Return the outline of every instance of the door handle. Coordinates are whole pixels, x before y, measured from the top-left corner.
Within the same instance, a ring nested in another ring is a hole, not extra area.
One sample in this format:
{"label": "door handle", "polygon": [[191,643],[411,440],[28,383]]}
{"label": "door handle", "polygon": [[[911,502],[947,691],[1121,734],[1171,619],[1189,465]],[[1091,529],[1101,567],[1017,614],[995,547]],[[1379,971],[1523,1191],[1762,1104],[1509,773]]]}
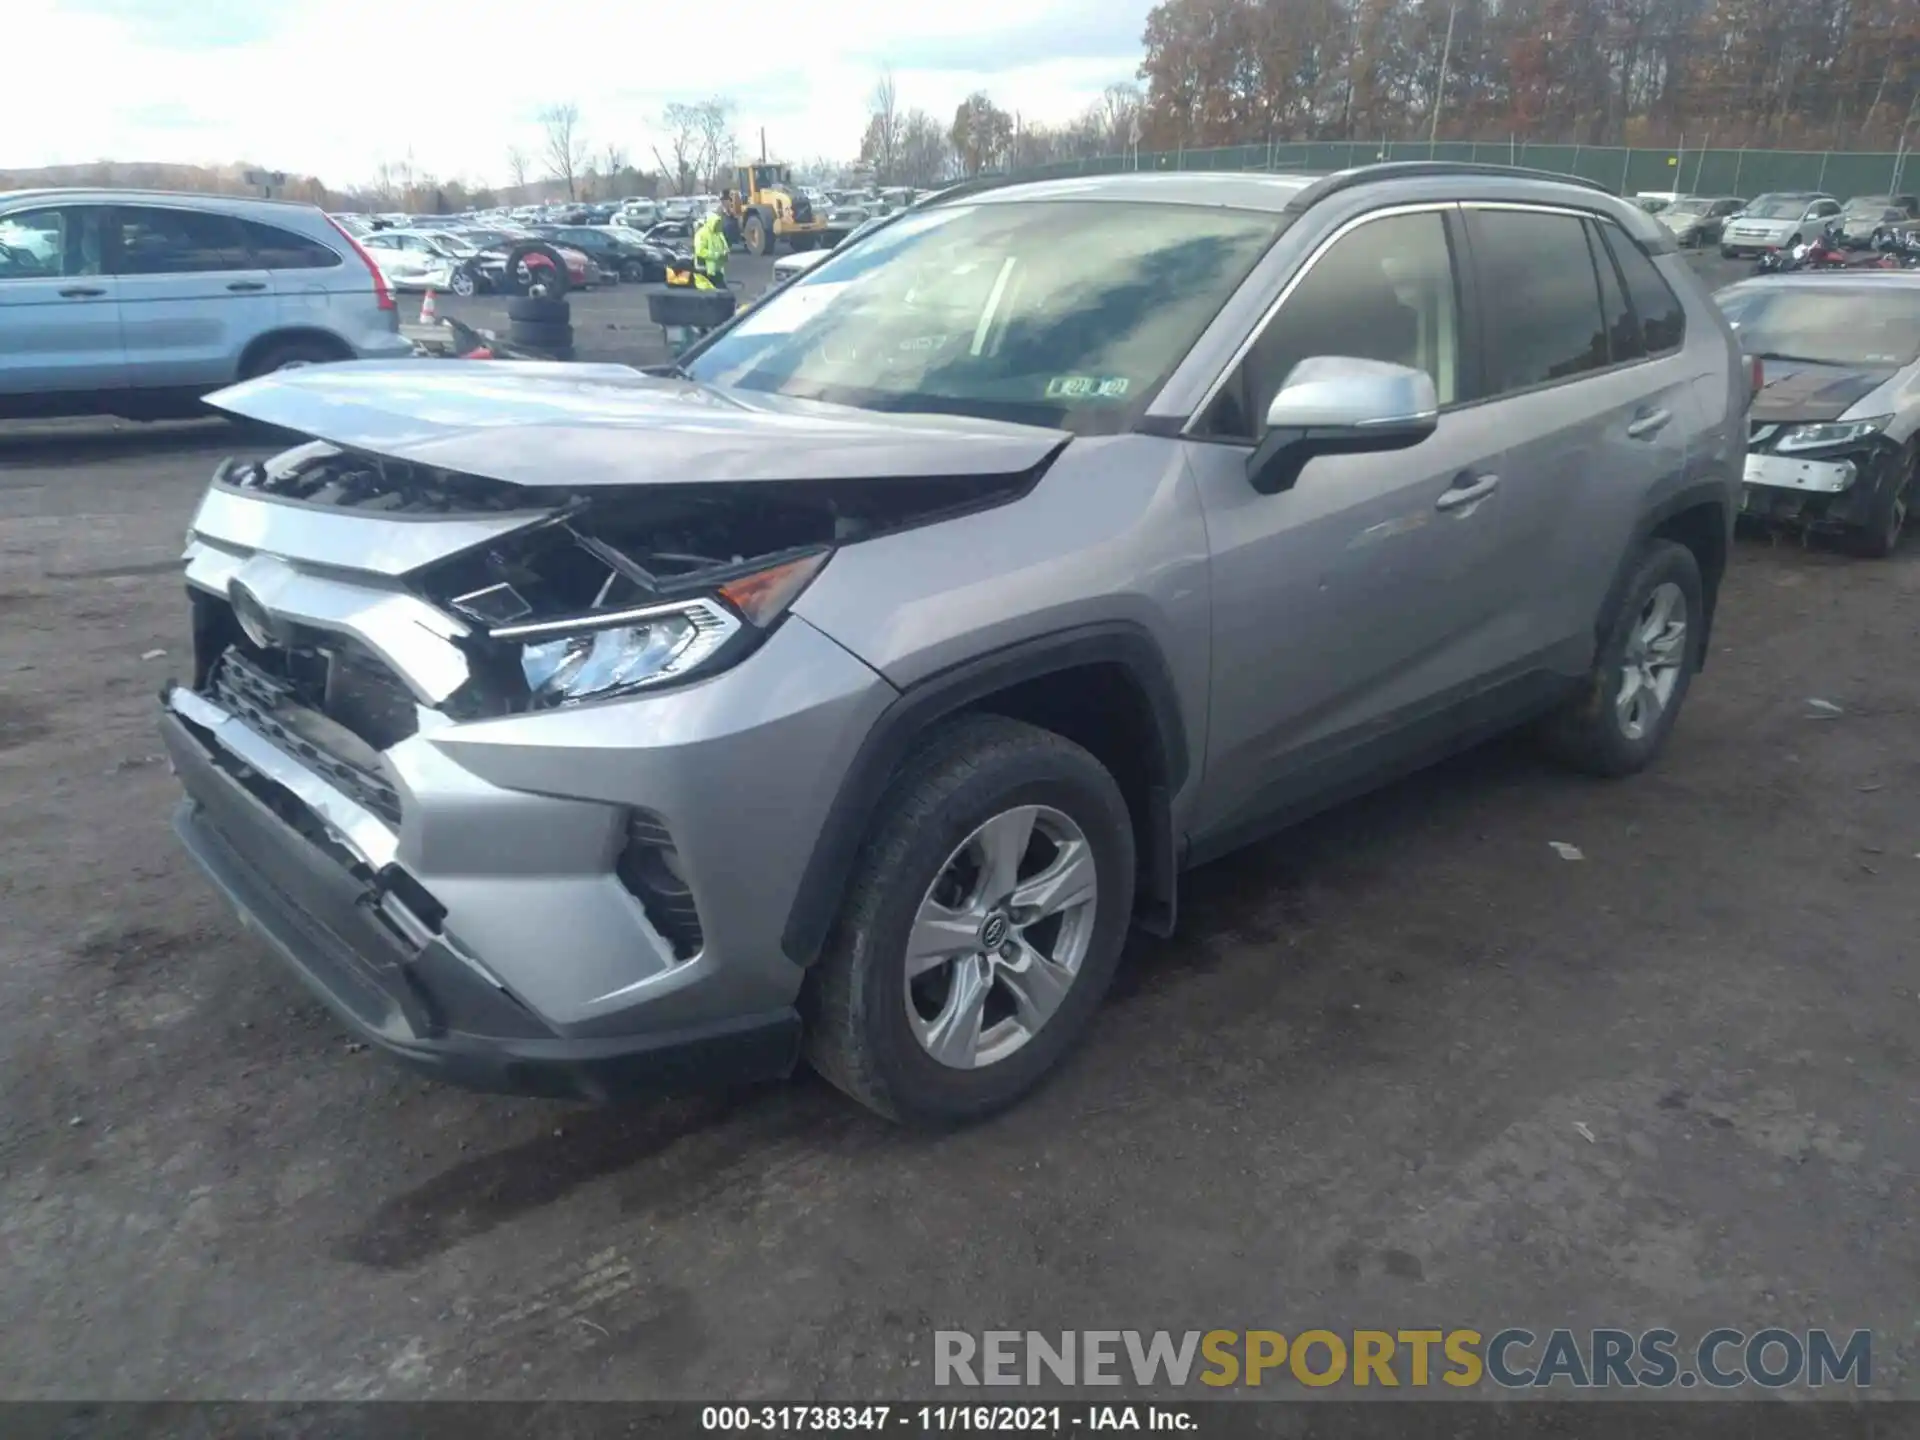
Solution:
{"label": "door handle", "polygon": [[230,292],[256,292],[266,290],[266,286],[263,282],[245,281],[230,282],[226,287]]}
{"label": "door handle", "polygon": [[1471,505],[1494,492],[1499,484],[1499,476],[1490,474],[1475,476],[1469,473],[1464,473],[1455,480],[1454,484],[1436,499],[1435,508],[1445,511],[1453,510]]}
{"label": "door handle", "polygon": [[58,293],[65,298],[96,298],[102,296],[106,293],[103,288],[95,287],[76,286],[61,289]]}
{"label": "door handle", "polygon": [[1666,426],[1672,419],[1672,412],[1664,407],[1640,412],[1627,427],[1626,434],[1632,438],[1645,438],[1655,434]]}

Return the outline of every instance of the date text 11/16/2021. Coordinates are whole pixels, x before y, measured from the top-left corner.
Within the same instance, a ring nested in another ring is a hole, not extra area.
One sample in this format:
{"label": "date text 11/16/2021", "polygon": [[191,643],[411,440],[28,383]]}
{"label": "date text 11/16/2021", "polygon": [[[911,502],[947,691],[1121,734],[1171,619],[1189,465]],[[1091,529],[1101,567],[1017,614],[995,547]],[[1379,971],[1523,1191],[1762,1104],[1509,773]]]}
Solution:
{"label": "date text 11/16/2021", "polygon": [[1142,1404],[1010,1405],[964,1404],[912,1405],[726,1405],[702,1407],[701,1429],[719,1433],[858,1432],[910,1431],[915,1433],[1060,1434],[1075,1431],[1127,1431],[1190,1432],[1197,1428],[1196,1418],[1182,1407]]}

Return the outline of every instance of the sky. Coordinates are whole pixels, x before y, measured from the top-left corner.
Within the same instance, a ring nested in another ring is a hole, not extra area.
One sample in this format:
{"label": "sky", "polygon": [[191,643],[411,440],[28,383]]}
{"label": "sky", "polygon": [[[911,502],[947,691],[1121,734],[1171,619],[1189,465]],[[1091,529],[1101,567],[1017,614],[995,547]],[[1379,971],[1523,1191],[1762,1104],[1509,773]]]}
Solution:
{"label": "sky", "polygon": [[1072,119],[1109,83],[1134,77],[1149,0],[721,0],[716,5],[655,0],[555,0],[546,6],[490,0],[37,0],[6,27],[15,58],[58,57],[57,62],[7,66],[8,114],[46,117],[48,124],[8,126],[0,141],[0,169],[107,160],[218,164],[239,160],[319,177],[336,189],[369,180],[383,161],[470,181],[505,183],[509,147],[539,151],[539,110],[571,101],[597,154],[611,141],[648,167],[661,109],[669,101],[731,95],[742,145],[755,150],[764,125],[770,154],[789,161],[854,157],[876,75],[890,66],[902,107],[920,106],[947,124],[963,96],[982,88],[1002,107],[1043,123]]}

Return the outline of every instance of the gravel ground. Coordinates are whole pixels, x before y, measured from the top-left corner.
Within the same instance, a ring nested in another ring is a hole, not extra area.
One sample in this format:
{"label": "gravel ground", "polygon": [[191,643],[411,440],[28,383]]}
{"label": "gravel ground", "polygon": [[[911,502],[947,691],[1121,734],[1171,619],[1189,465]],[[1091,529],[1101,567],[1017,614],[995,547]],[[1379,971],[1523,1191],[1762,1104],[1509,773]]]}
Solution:
{"label": "gravel ground", "polygon": [[1543,767],[1517,742],[1491,745],[1190,877],[1177,940],[1136,942],[1092,1040],[1057,1080],[1010,1115],[945,1139],[890,1130],[808,1076],[761,1089],[595,1109],[467,1095],[413,1079],[358,1046],[245,935],[177,850],[166,824],[176,794],[152,731],[154,690],[188,655],[175,563],[184,518],[231,433],[214,426],[49,426],[0,431],[0,897],[0,1315],[0,1397],[855,1397],[928,1391],[933,1328],[1500,1326],[1874,1327],[1875,1391],[1919,1396],[1911,1299],[1920,1263],[1913,1199],[1920,1166],[1920,975],[1911,964],[1920,906],[1920,545],[1882,564],[1791,546],[1741,545],[1728,580],[1713,655],[1662,763],[1630,783],[1588,783]]}

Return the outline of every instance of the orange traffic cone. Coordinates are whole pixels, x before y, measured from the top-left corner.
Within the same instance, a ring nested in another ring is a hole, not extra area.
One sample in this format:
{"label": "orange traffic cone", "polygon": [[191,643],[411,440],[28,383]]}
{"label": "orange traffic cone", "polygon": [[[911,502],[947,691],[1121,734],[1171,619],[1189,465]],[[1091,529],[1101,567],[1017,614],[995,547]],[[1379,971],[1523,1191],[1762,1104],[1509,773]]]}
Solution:
{"label": "orange traffic cone", "polygon": [[425,293],[418,322],[422,325],[431,325],[437,323],[437,315],[435,295],[434,291],[430,287]]}

